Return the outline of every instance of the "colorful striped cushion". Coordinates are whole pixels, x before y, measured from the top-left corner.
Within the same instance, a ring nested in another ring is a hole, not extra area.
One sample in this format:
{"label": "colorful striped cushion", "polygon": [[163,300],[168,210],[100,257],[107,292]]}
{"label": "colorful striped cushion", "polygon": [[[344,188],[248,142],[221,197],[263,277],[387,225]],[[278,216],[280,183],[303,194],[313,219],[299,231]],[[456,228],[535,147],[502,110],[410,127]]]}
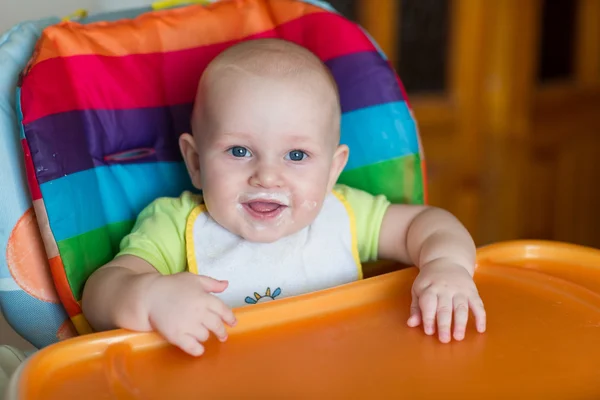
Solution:
{"label": "colorful striped cushion", "polygon": [[189,119],[197,82],[204,68],[219,52],[237,42],[254,38],[278,37],[295,42],[313,51],[331,70],[340,88],[342,111],[342,141],[351,147],[351,157],[339,181],[375,194],[384,193],[394,202],[424,203],[424,181],[418,134],[407,100],[399,80],[386,59],[360,27],[335,13],[300,0],[236,0],[145,13],[132,20],[83,24],[67,22],[47,28],[40,38],[35,54],[23,75],[20,89],[21,121],[30,188],[38,216],[49,221],[40,226],[60,298],[80,333],[89,331],[79,305],[84,282],[93,271],[113,257],[123,236],[130,230],[138,212],[158,196],[178,196],[182,190],[191,188],[178,148],[178,135],[189,130]]}

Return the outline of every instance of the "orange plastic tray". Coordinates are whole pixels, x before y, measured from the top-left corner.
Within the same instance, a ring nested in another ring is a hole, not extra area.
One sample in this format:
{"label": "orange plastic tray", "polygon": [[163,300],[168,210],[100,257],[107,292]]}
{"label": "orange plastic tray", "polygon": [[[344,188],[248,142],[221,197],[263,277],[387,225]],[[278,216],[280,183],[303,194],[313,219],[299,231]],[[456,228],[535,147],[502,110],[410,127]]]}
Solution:
{"label": "orange plastic tray", "polygon": [[224,345],[212,340],[202,358],[195,359],[167,344],[157,335],[117,331],[80,337],[51,346],[35,354],[24,366],[15,382],[19,399],[89,399],[112,398],[132,399],[245,398],[362,398],[459,399],[472,398],[585,399],[600,398],[600,251],[553,242],[507,242],[479,249],[476,280],[488,312],[488,332],[479,335],[470,324],[465,341],[442,344],[434,337],[425,336],[421,328],[407,328],[411,285],[416,273],[414,267],[326,291],[237,310],[239,322]]}

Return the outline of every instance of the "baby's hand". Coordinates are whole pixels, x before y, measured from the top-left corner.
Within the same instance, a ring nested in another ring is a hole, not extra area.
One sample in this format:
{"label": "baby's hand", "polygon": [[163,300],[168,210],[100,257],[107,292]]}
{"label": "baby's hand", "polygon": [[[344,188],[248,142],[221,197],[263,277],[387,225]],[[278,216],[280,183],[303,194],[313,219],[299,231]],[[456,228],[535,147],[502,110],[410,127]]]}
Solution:
{"label": "baby's hand", "polygon": [[204,347],[201,343],[208,340],[211,331],[221,341],[228,339],[225,325],[234,326],[236,322],[233,312],[218,298],[210,293],[220,293],[227,288],[228,283],[210,278],[185,272],[172,275],[157,277],[148,289],[147,308],[149,321],[153,329],[161,334],[167,341],[194,356],[198,356],[204,353]]}
{"label": "baby's hand", "polygon": [[418,326],[423,322],[424,331],[428,335],[432,335],[435,331],[436,314],[439,340],[447,344],[451,339],[451,329],[452,317],[454,313],[454,338],[461,341],[464,337],[470,308],[475,318],[476,325],[478,332],[484,332],[486,328],[486,314],[483,303],[471,275],[465,268],[446,259],[438,259],[420,267],[420,272],[413,284],[412,291],[412,301],[408,325],[412,327]]}

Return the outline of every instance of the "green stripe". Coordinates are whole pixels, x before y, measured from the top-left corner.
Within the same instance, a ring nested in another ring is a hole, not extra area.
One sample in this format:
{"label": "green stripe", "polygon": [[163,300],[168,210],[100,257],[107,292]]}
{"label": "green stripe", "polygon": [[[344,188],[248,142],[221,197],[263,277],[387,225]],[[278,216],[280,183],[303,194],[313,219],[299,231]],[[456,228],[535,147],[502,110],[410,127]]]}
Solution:
{"label": "green stripe", "polygon": [[97,269],[111,260],[115,256],[119,249],[119,245],[122,238],[129,233],[133,226],[135,220],[130,220],[107,225],[98,229],[61,241],[57,243],[58,247],[72,292],[76,300],[80,300],[82,293],[84,284],[88,277]]}
{"label": "green stripe", "polygon": [[[85,282],[90,275],[101,266],[112,260],[118,251],[120,242],[131,230],[135,221],[128,220],[111,224],[89,232],[58,242],[58,247],[70,286],[75,299],[80,300]],[[411,155],[343,172],[338,182],[358,189],[366,191],[372,194],[384,194],[393,203],[416,204],[423,204],[423,188],[421,162],[419,155]]]}
{"label": "green stripe", "polygon": [[390,202],[398,204],[424,204],[423,176],[421,166],[421,160],[419,154],[415,154],[366,166],[343,172],[340,176],[338,182],[354,188],[362,190],[375,195],[383,194],[388,198]]}

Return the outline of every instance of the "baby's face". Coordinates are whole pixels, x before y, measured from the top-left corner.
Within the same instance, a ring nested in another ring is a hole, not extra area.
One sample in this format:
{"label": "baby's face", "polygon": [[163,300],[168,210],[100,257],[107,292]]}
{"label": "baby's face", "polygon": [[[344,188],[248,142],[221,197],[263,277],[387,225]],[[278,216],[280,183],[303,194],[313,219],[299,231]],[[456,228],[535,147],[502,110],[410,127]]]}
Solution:
{"label": "baby's face", "polygon": [[336,131],[339,121],[331,106],[322,100],[328,93],[320,85],[308,83],[306,79],[280,78],[268,78],[248,74],[241,72],[228,73],[205,92],[201,132],[197,138],[201,183],[207,208],[211,216],[226,229],[250,241],[271,242],[296,232],[310,224],[320,211],[323,202],[346,163],[347,147],[338,145]]}

